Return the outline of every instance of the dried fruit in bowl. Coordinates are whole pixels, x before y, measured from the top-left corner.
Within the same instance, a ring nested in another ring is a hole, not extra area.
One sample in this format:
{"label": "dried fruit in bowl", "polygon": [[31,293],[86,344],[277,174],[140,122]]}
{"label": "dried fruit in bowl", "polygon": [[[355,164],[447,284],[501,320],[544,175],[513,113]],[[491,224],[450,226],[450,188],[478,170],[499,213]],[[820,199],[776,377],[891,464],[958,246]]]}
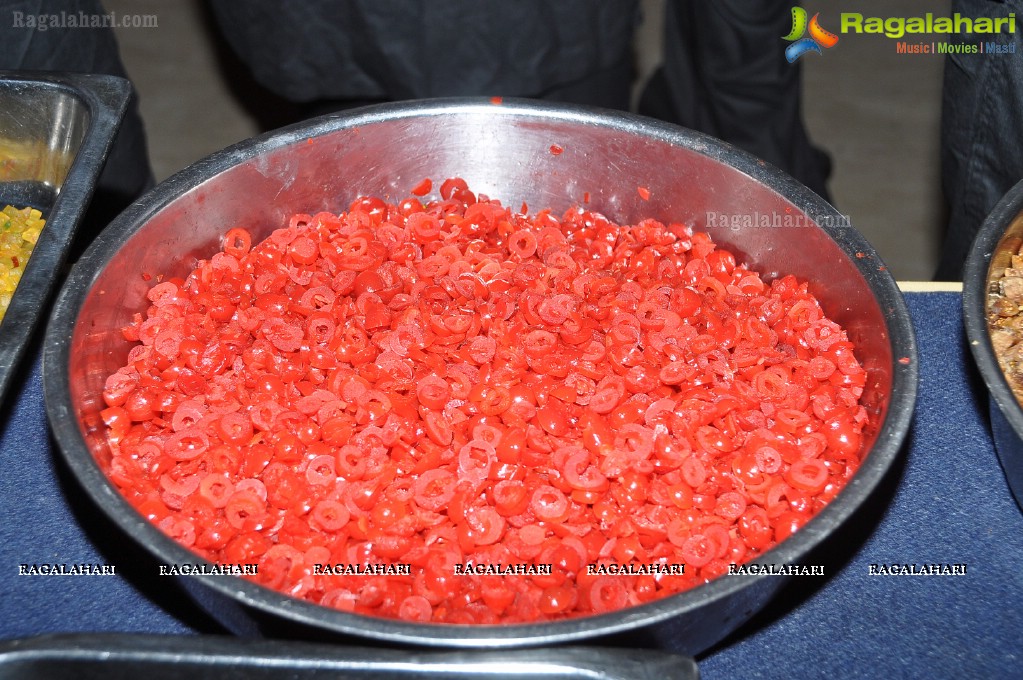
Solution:
{"label": "dried fruit in bowl", "polygon": [[16,208],[7,204],[0,213],[0,321],[3,318],[24,272],[26,266],[45,223],[40,211],[30,207]]}

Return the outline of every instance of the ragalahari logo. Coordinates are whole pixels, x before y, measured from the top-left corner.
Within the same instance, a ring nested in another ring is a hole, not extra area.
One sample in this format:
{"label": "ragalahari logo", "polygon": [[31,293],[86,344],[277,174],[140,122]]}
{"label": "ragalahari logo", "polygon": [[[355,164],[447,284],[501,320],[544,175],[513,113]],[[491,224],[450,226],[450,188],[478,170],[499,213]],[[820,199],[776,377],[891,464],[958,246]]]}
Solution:
{"label": "ragalahari logo", "polygon": [[[819,23],[819,13],[814,15],[808,22],[806,10],[801,7],[792,7],[792,25],[790,33],[782,38],[792,43],[784,50],[788,63],[792,63],[811,50],[822,55],[822,48],[831,48],[839,41],[838,36],[822,28]],[[805,32],[810,34],[804,38]]]}

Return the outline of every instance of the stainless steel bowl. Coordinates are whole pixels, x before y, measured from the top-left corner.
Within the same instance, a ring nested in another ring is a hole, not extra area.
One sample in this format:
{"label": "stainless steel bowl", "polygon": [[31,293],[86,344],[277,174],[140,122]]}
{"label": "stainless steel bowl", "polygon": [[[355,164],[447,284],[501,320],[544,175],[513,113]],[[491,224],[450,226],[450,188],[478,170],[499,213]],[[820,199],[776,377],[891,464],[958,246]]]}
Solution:
{"label": "stainless steel bowl", "polygon": [[[871,416],[864,442],[869,455],[845,490],[803,529],[757,561],[764,564],[797,563],[864,503],[895,460],[908,429],[916,394],[917,358],[908,312],[896,285],[867,242],[830,205],[781,172],[717,140],[673,126],[630,115],[521,101],[472,99],[416,102],[369,108],[319,119],[245,142],[207,158],[159,185],[116,220],[81,259],[60,295],[47,333],[44,363],[47,408],[58,444],[78,481],[123,530],[167,564],[195,562],[195,557],[151,526],[122,499],[95,462],[109,454],[98,427],[104,379],[125,360],[129,347],[118,330],[146,306],[147,274],[186,275],[196,259],[213,253],[225,229],[242,224],[261,238],[293,213],[343,209],[359,193],[399,200],[423,178],[463,177],[475,191],[503,199],[507,205],[566,209],[588,197],[588,206],[622,222],[647,217],[692,222],[769,278],[790,273],[807,280],[829,314],[846,327],[870,376],[862,399]],[[784,578],[731,576],[657,602],[604,615],[552,623],[506,626],[421,625],[354,615],[295,600],[237,578],[191,577],[184,583],[235,631],[266,614],[329,631],[397,642],[456,647],[511,647],[575,640],[667,622],[677,646],[694,654],[717,642],[759,610],[784,583]],[[646,201],[637,187],[650,191]]]}
{"label": "stainless steel bowl", "polygon": [[1011,256],[1017,254],[1023,245],[1023,182],[1019,182],[1007,193],[987,217],[975,239],[964,267],[963,296],[964,324],[971,351],[990,394],[989,409],[995,448],[1010,487],[1019,506],[1023,509],[1023,407],[1016,398],[999,364],[991,338],[988,322],[989,291],[993,274],[1010,266]]}

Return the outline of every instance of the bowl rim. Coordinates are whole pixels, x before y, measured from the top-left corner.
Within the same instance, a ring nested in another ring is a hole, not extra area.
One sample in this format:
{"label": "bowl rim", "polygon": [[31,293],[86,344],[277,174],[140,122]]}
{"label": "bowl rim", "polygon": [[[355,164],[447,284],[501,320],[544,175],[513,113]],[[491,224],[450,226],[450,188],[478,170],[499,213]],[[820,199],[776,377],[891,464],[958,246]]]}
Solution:
{"label": "bowl rim", "polygon": [[[305,121],[243,141],[200,160],[156,186],[112,222],[94,242],[72,270],[55,303],[45,337],[43,356],[44,392],[50,424],[61,455],[90,497],[121,529],[166,564],[191,564],[203,561],[158,530],[135,511],[100,470],[81,433],[70,394],[68,370],[70,343],[80,309],[95,281],[125,241],[159,211],[192,188],[249,159],[319,135],[390,120],[466,113],[543,118],[613,129],[686,148],[727,164],[778,194],[817,223],[826,232],[863,276],[885,318],[892,355],[891,396],[873,447],[843,491],[800,530],[749,564],[795,564],[842,524],[867,500],[893,465],[908,434],[916,398],[918,375],[917,347],[906,303],[894,280],[866,239],[856,229],[843,225],[845,217],[823,199],[781,171],[747,153],[704,134],[638,115],[596,108],[509,98],[499,100],[474,97],[422,100],[369,106]],[[599,615],[541,623],[505,625],[420,624],[337,611],[285,595],[237,577],[190,575],[212,590],[262,612],[328,631],[392,642],[455,647],[506,647],[548,644],[624,632],[656,623],[707,607],[761,581],[780,577],[760,574],[722,577],[690,590],[648,603]]]}

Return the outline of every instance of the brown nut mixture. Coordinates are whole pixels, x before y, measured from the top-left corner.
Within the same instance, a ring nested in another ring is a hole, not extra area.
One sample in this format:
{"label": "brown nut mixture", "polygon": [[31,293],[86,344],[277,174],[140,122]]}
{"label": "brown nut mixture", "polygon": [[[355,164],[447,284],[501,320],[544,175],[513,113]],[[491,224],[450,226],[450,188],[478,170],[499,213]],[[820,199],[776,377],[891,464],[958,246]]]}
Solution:
{"label": "brown nut mixture", "polygon": [[991,340],[997,359],[1018,401],[1023,402],[1023,245],[1010,256],[1008,267],[993,267],[989,277],[987,305],[987,315]]}

